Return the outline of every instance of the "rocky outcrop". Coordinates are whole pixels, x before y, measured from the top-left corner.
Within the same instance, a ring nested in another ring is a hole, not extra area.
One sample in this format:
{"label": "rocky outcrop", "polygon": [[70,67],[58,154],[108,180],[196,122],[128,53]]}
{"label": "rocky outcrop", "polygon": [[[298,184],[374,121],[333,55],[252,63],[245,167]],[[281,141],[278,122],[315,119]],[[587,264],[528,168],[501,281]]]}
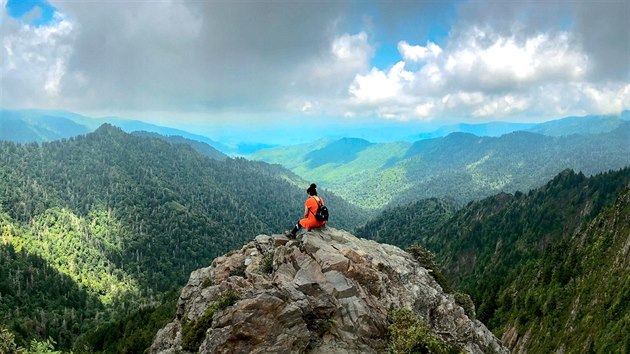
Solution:
{"label": "rocky outcrop", "polygon": [[422,267],[406,252],[396,247],[358,238],[346,232],[327,227],[302,234],[297,240],[290,240],[282,235],[260,235],[241,249],[215,259],[211,266],[193,272],[179,299],[176,319],[158,332],[149,353],[178,353],[190,351],[204,353],[383,353],[388,349],[388,311],[407,307],[417,314],[433,334],[445,341],[470,353],[508,352],[483,324],[467,317],[463,308],[456,304],[452,294],[446,294],[426,269]]}

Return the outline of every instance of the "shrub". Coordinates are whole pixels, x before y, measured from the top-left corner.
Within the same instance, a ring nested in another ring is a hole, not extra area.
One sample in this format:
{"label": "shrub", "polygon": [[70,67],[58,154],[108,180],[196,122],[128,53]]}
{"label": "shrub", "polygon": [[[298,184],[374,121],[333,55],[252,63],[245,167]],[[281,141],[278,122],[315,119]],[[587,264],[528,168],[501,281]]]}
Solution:
{"label": "shrub", "polygon": [[258,269],[261,273],[265,273],[269,274],[273,273],[273,266],[274,252],[269,252],[264,256]]}
{"label": "shrub", "polygon": [[436,268],[436,264],[434,262],[434,255],[429,251],[421,246],[417,244],[412,244],[414,245],[409,246],[406,251],[411,254],[414,259],[419,262],[421,266],[428,269],[432,269]]}
{"label": "shrub", "polygon": [[417,244],[415,244],[408,247],[406,251],[423,267],[430,270],[430,274],[434,279],[442,288],[446,293],[452,293],[453,290],[437,265],[434,260],[434,255],[428,250]]}
{"label": "shrub", "polygon": [[435,334],[431,333],[425,323],[412,311],[408,308],[404,307],[405,308],[390,310],[388,317],[389,324],[388,328],[389,342],[389,351],[392,354],[431,353],[441,354],[464,353],[460,348],[446,342]]}
{"label": "shrub", "polygon": [[245,271],[247,267],[245,264],[243,264],[231,270],[230,269],[229,276],[236,276],[245,277]]}
{"label": "shrub", "polygon": [[201,285],[201,288],[204,289],[210,286],[211,286],[215,285],[214,280],[209,277],[205,277]]}
{"label": "shrub", "polygon": [[15,343],[15,338],[12,332],[5,328],[0,326],[0,353],[13,354],[23,353],[23,349],[17,347]]}
{"label": "shrub", "polygon": [[473,302],[471,298],[468,294],[464,293],[458,291],[454,293],[454,296],[455,302],[463,308],[466,314],[471,320],[475,320],[476,318],[475,307]]}
{"label": "shrub", "polygon": [[62,354],[62,351],[56,351],[54,347],[55,341],[50,338],[45,341],[41,341],[33,340],[31,341],[29,351],[28,349],[28,354]]}

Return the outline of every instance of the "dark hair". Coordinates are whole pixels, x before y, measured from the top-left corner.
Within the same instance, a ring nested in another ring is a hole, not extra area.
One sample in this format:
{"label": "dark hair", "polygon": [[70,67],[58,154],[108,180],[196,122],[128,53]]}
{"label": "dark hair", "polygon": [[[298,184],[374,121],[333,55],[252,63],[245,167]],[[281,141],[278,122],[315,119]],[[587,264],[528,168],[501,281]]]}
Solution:
{"label": "dark hair", "polygon": [[317,196],[317,192],[316,188],[317,188],[316,184],[312,183],[314,184],[309,185],[311,186],[306,190],[309,195],[313,196]]}

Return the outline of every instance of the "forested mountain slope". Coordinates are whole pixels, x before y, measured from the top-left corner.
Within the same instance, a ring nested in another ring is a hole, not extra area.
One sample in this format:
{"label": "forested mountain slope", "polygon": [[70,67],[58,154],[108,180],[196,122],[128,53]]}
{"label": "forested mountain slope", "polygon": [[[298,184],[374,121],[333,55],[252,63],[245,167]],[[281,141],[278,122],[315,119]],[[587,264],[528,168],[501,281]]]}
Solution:
{"label": "forested mountain slope", "polygon": [[456,210],[453,202],[435,198],[429,198],[383,211],[364,225],[356,230],[357,235],[380,242],[393,244],[404,248],[416,243],[424,243],[428,237],[439,231],[443,224],[451,218]]}
{"label": "forested mountain slope", "polygon": [[591,222],[582,226],[578,232],[550,245],[539,259],[528,262],[512,275],[499,293],[495,315],[492,322],[496,327],[497,334],[502,334],[505,344],[510,346],[515,353],[526,352],[573,352],[630,353],[630,259],[630,186],[618,198],[613,206],[605,209]]}
{"label": "forested mountain slope", "polygon": [[136,131],[131,134],[134,135],[160,139],[170,143],[171,144],[182,144],[189,145],[192,149],[205,156],[218,160],[225,160],[228,156],[211,146],[204,142],[193,140],[176,135],[166,136],[156,133],[144,131]]}
{"label": "forested mountain slope", "polygon": [[282,164],[304,178],[317,180],[354,204],[376,209],[389,205],[397,205],[432,197],[452,198],[461,204],[501,192],[512,192],[539,187],[562,170],[570,168],[588,175],[624,167],[630,164],[630,122],[617,119],[617,128],[602,133],[554,137],[528,132],[516,132],[499,137],[479,137],[471,134],[455,133],[442,138],[423,140],[413,143],[361,144],[350,149],[333,149],[329,147],[343,145],[341,141],[332,142],[324,146],[314,146],[314,150],[306,151],[304,146],[298,146],[294,152],[288,147],[263,150],[251,156],[264,161]]}
{"label": "forested mountain slope", "polygon": [[[160,140],[133,136],[109,125],[104,125],[93,133],[68,140],[49,143],[21,145],[5,142],[0,144],[0,205],[3,243],[40,258],[57,271],[66,275],[103,306],[110,308],[125,308],[184,283],[192,270],[208,264],[213,258],[248,241],[251,236],[263,232],[280,232],[289,227],[302,215],[306,187],[292,173],[280,167],[241,159],[213,160],[201,155],[185,145],[172,145]],[[1,321],[14,329],[25,325],[32,334],[44,338],[54,334],[56,324],[63,324],[66,313],[59,319],[48,313],[46,309],[34,306],[17,316],[12,312],[0,312]],[[320,191],[332,211],[331,224],[346,228],[355,227],[361,216],[358,210],[326,191]],[[13,308],[6,296],[0,299],[0,308]],[[48,299],[52,304],[60,300],[50,293]]]}
{"label": "forested mountain slope", "polygon": [[[414,215],[419,211],[411,207],[391,209],[386,215],[371,222],[358,232],[359,236],[391,235],[395,244],[407,245],[415,240],[435,253],[449,281],[471,295],[478,307],[477,315],[497,333],[502,334],[509,324],[518,327],[510,328],[512,339],[517,333],[523,336],[529,328],[536,333],[550,338],[544,346],[558,345],[571,338],[562,336],[566,328],[559,325],[543,326],[549,333],[540,332],[540,321],[551,321],[558,313],[551,311],[555,301],[561,301],[560,308],[566,305],[567,289],[560,289],[571,279],[581,277],[586,279],[599,274],[591,272],[589,266],[573,267],[579,263],[589,264],[594,257],[605,257],[601,254],[582,253],[591,247],[598,253],[616,241],[620,231],[610,232],[608,236],[598,239],[592,247],[580,242],[576,250],[576,235],[594,227],[586,228],[601,212],[618,216],[625,208],[621,197],[615,206],[615,201],[630,182],[630,167],[618,171],[605,173],[590,177],[568,170],[558,175],[544,186],[526,194],[518,192],[514,195],[503,193],[469,204],[439,224],[424,229],[408,227],[416,220],[422,220],[423,216]],[[620,284],[611,282],[610,287],[600,282],[599,288],[581,286],[573,288],[585,293],[572,292],[571,299],[581,296],[586,299],[598,292],[628,294],[627,281],[629,277],[627,268],[617,267]],[[537,288],[527,289],[537,283],[531,280],[542,275],[556,279],[550,287],[541,284],[545,291],[536,292]],[[589,304],[580,301],[580,312],[586,316],[597,316],[596,310],[590,313]],[[609,266],[610,259],[619,259],[616,248],[611,246],[608,258],[600,261]],[[540,342],[532,336],[525,341],[532,345]],[[623,316],[616,328],[628,321]],[[443,219],[443,214],[438,214],[438,219]],[[397,229],[392,225],[401,225]]]}

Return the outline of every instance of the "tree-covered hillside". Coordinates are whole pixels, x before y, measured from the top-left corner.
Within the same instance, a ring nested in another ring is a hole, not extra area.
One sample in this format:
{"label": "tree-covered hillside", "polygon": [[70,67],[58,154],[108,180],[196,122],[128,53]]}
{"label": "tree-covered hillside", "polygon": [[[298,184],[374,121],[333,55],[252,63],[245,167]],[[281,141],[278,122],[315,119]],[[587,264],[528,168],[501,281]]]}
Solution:
{"label": "tree-covered hillside", "polygon": [[523,265],[511,275],[500,291],[492,323],[507,345],[517,352],[521,348],[527,348],[529,352],[559,352],[630,353],[630,259],[630,188],[626,188],[613,206],[606,208],[591,222],[582,226],[577,233],[552,244],[546,248],[542,256]]}
{"label": "tree-covered hillside", "polygon": [[[600,314],[601,306],[592,304],[585,300],[604,301],[612,306],[628,298],[628,253],[620,252],[619,245],[628,245],[627,224],[611,231],[592,234],[593,229],[613,222],[592,223],[595,218],[606,220],[606,215],[616,217],[615,225],[623,225],[626,199],[620,196],[630,182],[630,167],[614,172],[609,172],[590,177],[569,170],[562,172],[544,186],[526,193],[500,194],[469,204],[446,219],[439,213],[437,222],[428,228],[411,228],[407,222],[424,219],[413,206],[394,208],[359,231],[361,236],[392,235],[392,243],[403,246],[417,242],[434,252],[451,283],[471,295],[478,307],[477,312],[479,318],[498,334],[504,333],[516,343],[519,338],[533,348],[546,348],[534,352],[553,352],[563,344],[571,347],[572,334],[579,334],[583,344],[593,345],[598,348],[610,342],[588,337],[587,331],[600,330],[610,339],[628,326],[627,313],[613,316],[615,321]],[[571,319],[567,306],[588,318],[596,318],[598,323],[590,327],[559,321]],[[614,276],[620,279],[607,281],[593,280],[607,268],[616,270]],[[568,330],[569,325],[579,329],[577,333]],[[543,337],[532,337],[532,332]]]}
{"label": "tree-covered hillside", "polygon": [[[251,156],[257,159],[286,166],[303,178],[319,180],[325,186],[356,205],[375,209],[403,204],[431,197],[452,198],[461,204],[501,192],[512,192],[535,188],[543,184],[561,171],[568,168],[581,171],[587,175],[621,168],[630,164],[630,123],[615,117],[615,128],[610,128],[609,120],[602,119],[601,123],[610,129],[595,130],[592,134],[561,136],[549,136],[528,132],[516,132],[499,137],[481,137],[464,133],[455,133],[445,137],[418,141],[414,143],[363,144],[354,148],[337,149],[327,147],[345,146],[340,141],[332,142],[324,146],[314,146],[309,152],[304,144],[295,148],[288,147],[263,150]],[[313,157],[322,151],[327,153],[318,160]],[[554,132],[559,128],[554,124]]]}
{"label": "tree-covered hillside", "polygon": [[[0,204],[3,242],[24,253],[26,257],[40,257],[51,267],[71,279],[79,288],[108,309],[125,309],[140,302],[149,302],[162,293],[185,282],[192,270],[205,266],[215,257],[241,245],[259,233],[281,232],[289,227],[302,215],[307,183],[281,167],[238,159],[219,161],[202,156],[187,145],[171,145],[159,139],[132,136],[112,126],[104,125],[93,133],[68,140],[48,143],[22,145],[6,142],[0,143]],[[321,193],[331,210],[331,224],[343,228],[354,228],[361,219],[360,211],[322,189]],[[49,311],[44,307],[33,306],[30,313],[20,312],[25,318],[37,313],[30,325],[31,335],[44,338],[50,335],[65,346],[67,339],[56,337],[58,323],[68,326],[75,325],[61,321],[46,325]],[[10,311],[2,311],[0,320],[16,329],[23,318]],[[44,294],[53,307],[60,299],[54,294]],[[0,304],[10,300],[3,295]]]}
{"label": "tree-covered hillside", "polygon": [[355,231],[356,235],[383,243],[387,243],[394,244],[405,249],[415,243],[424,243],[428,237],[439,231],[445,222],[451,218],[456,209],[453,202],[443,200],[435,198],[430,198],[386,210],[379,214],[364,225]]}
{"label": "tree-covered hillside", "polygon": [[205,156],[218,160],[225,160],[228,156],[211,146],[204,142],[193,140],[179,136],[166,136],[156,133],[144,131],[136,131],[131,134],[138,136],[141,136],[160,139],[170,143],[171,144],[182,144],[189,145],[192,149]]}

